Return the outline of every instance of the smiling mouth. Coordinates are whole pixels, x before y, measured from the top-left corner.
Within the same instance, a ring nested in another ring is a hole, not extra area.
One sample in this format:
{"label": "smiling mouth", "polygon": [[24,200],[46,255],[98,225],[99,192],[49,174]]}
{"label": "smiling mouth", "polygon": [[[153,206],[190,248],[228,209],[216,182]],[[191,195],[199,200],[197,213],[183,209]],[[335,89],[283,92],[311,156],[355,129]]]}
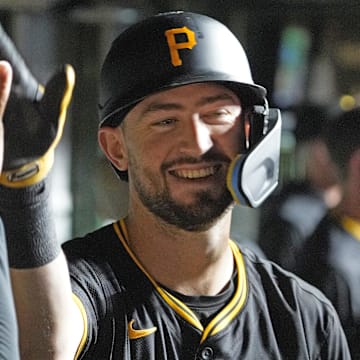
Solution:
{"label": "smiling mouth", "polygon": [[170,172],[173,175],[179,178],[188,179],[199,179],[206,178],[213,175],[219,170],[220,166],[209,166],[209,167],[198,169],[184,169],[174,170]]}

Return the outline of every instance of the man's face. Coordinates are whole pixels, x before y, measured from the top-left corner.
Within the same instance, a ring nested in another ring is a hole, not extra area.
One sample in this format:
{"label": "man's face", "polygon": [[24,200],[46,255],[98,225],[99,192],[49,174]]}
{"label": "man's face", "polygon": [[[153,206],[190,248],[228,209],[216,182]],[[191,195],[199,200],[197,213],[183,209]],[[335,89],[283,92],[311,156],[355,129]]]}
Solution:
{"label": "man's face", "polygon": [[241,127],[240,123],[241,105],[239,99],[231,90],[219,85],[202,83],[184,86],[161,92],[148,97],[136,106],[125,119],[122,129],[127,151],[130,192],[135,191],[141,202],[153,213],[169,223],[190,231],[199,231],[207,228],[227,210],[232,207],[233,201],[226,185],[226,178],[228,167],[232,159],[240,150]]}

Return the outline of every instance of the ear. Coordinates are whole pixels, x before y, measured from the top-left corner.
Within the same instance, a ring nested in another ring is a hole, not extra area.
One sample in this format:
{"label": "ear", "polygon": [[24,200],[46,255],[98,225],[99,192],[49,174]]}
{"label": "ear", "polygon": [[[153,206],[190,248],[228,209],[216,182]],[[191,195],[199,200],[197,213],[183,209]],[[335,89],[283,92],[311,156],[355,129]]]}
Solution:
{"label": "ear", "polygon": [[127,153],[123,131],[120,127],[107,127],[105,126],[98,129],[98,141],[101,148],[105,155],[116,168],[122,171],[126,171],[128,168],[128,158]]}

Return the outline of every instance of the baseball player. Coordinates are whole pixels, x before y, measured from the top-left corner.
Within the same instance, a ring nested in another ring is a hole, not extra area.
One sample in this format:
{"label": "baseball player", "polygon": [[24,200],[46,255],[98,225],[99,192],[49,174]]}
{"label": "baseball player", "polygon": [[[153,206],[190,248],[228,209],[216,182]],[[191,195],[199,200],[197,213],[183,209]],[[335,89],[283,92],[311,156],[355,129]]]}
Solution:
{"label": "baseball player", "polygon": [[[333,306],[319,291],[273,264],[258,258],[229,239],[231,212],[235,202],[256,207],[276,188],[277,181],[281,123],[279,110],[268,108],[265,89],[253,82],[247,58],[241,45],[229,29],[213,18],[189,12],[171,12],[153,16],[127,29],[112,44],[101,71],[99,144],[121,179],[129,183],[129,208],[127,216],[88,235],[65,243],[61,249],[51,231],[52,223],[47,206],[48,170],[42,171],[41,162],[24,154],[23,169],[8,165],[3,173],[0,205],[9,235],[9,256],[21,336],[21,353],[28,359],[155,359],[349,359],[346,339]],[[59,139],[74,81],[72,69],[67,66],[45,88],[45,93],[34,104],[39,110],[31,124],[40,123],[46,128],[38,134],[41,139],[48,133],[44,155],[52,154]],[[10,154],[10,163],[17,163]]]}
{"label": "baseball player", "polygon": [[[270,196],[262,206],[260,216],[258,238],[258,243],[268,258],[290,271],[296,273],[299,255],[305,242],[312,234],[316,227],[327,211],[337,205],[341,197],[341,193],[338,183],[336,170],[330,159],[323,135],[324,129],[330,122],[330,117],[324,108],[311,104],[304,104],[295,108],[296,126],[294,132],[296,144],[295,152],[296,162],[304,168],[303,175],[287,182]],[[267,231],[271,226],[272,232]]]}
{"label": "baseball player", "polygon": [[360,345],[358,340],[360,335],[360,305],[359,301],[360,295],[359,287],[360,283],[360,264],[358,260],[360,255],[360,123],[360,107],[340,114],[329,125],[326,134],[326,141],[330,155],[337,167],[343,196],[338,206],[328,211],[316,229],[312,237],[308,239],[299,258],[300,266],[300,275],[321,289],[333,303],[338,313],[348,340],[351,353],[353,359],[360,359]]}

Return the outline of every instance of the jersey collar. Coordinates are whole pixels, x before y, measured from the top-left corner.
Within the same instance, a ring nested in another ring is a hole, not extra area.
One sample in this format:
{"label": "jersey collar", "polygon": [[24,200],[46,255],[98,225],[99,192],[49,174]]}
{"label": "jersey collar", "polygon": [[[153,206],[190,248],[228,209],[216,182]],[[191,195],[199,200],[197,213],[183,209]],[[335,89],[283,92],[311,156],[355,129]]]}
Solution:
{"label": "jersey collar", "polygon": [[128,235],[124,219],[120,219],[119,221],[113,224],[114,229],[122,245],[126,250],[129,255],[138,267],[150,281],[158,293],[169,306],[190,324],[202,332],[201,342],[225,329],[228,325],[244,307],[248,294],[248,287],[246,271],[244,260],[239,248],[234,241],[229,240],[229,245],[232,251],[238,275],[235,292],[233,296],[217,315],[210,321],[208,325],[204,328],[200,321],[193,311],[184,303],[179,299],[161,287],[151,275],[146,270],[128,245]]}

